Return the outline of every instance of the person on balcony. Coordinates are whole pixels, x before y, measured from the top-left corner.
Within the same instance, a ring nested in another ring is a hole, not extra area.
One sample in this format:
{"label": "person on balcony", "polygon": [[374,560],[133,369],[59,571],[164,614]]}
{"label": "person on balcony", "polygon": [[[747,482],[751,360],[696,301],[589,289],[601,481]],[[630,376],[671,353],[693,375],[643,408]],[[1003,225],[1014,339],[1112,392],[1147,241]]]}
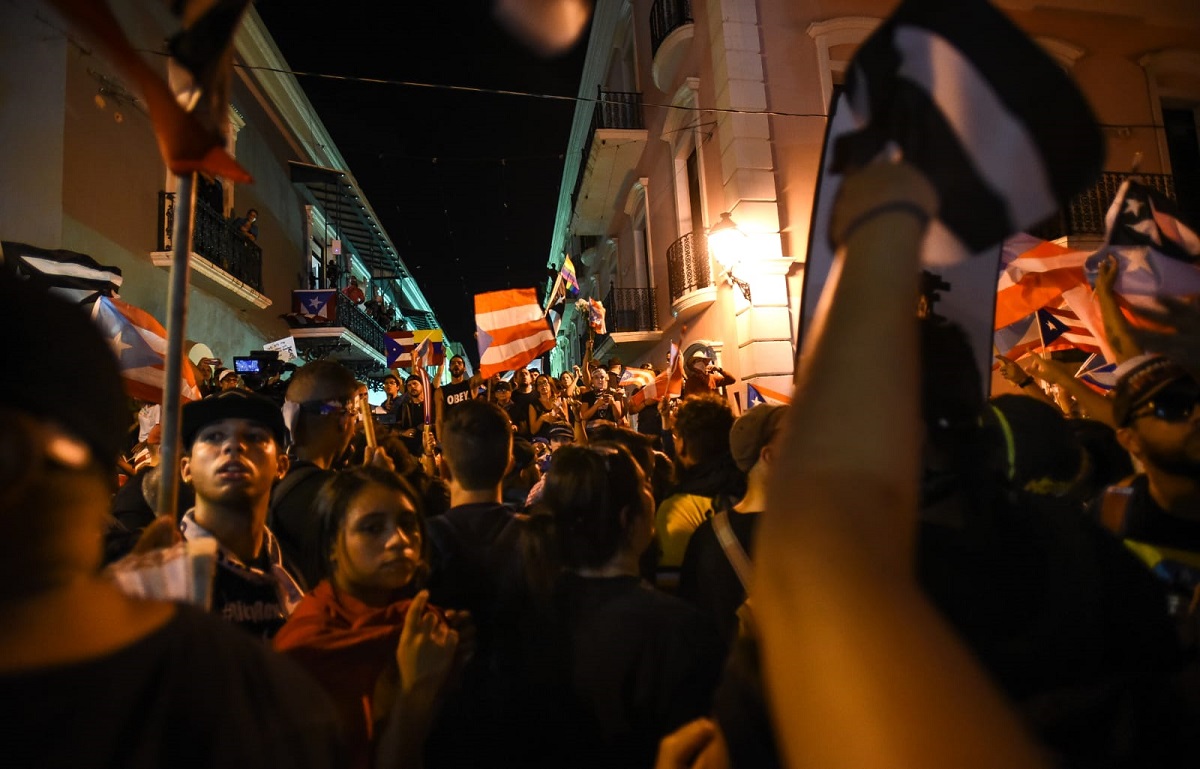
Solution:
{"label": "person on balcony", "polygon": [[351,275],[349,278],[349,283],[342,291],[343,295],[349,299],[356,306],[364,304],[365,298],[365,294],[359,285],[357,277]]}
{"label": "person on balcony", "polygon": [[251,241],[256,242],[258,234],[258,227],[257,225],[258,213],[256,209],[250,208],[244,217],[240,217],[234,220],[233,225],[238,232]]}

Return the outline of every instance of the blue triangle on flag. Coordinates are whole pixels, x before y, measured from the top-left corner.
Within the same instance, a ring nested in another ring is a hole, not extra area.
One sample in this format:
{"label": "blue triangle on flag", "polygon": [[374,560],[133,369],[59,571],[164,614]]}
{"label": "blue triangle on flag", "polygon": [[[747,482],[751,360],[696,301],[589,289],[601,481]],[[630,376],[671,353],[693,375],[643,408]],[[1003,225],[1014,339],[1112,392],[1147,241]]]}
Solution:
{"label": "blue triangle on flag", "polygon": [[105,297],[100,297],[97,302],[98,308],[96,319],[102,333],[109,342],[122,370],[163,365],[163,357],[148,345],[133,323]]}
{"label": "blue triangle on flag", "polygon": [[758,390],[753,385],[747,384],[746,388],[747,398],[747,410],[757,405],[766,403],[766,401]]}
{"label": "blue triangle on flag", "polygon": [[479,350],[481,354],[491,346],[493,340],[492,336],[482,329],[477,329],[477,339],[479,347]]}
{"label": "blue triangle on flag", "polygon": [[1039,309],[1036,314],[1040,329],[1041,339],[1042,346],[1048,345],[1069,331],[1069,327],[1059,319],[1053,315],[1047,310],[1043,309]]}
{"label": "blue triangle on flag", "polygon": [[385,350],[387,357],[387,364],[389,368],[395,366],[399,358],[405,353],[405,347],[395,340],[390,337],[384,336],[384,342]]}

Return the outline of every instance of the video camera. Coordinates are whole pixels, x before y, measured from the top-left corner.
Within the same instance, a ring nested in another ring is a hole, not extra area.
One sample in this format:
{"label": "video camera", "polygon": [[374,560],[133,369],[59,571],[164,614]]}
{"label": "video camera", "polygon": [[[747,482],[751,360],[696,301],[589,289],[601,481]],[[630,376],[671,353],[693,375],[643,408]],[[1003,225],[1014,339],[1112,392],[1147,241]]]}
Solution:
{"label": "video camera", "polygon": [[285,372],[295,370],[296,365],[281,361],[278,351],[256,350],[245,356],[237,356],[233,358],[234,370],[241,378],[248,389],[269,397],[282,396],[282,389],[287,385],[277,381],[268,386],[268,382],[280,376]]}

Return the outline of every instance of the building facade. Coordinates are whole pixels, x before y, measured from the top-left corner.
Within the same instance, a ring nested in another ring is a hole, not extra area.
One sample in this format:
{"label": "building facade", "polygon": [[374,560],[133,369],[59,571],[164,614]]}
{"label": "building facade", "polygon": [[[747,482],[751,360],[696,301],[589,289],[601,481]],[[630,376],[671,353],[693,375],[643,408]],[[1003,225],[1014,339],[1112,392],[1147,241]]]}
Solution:
{"label": "building facade", "polygon": [[[199,181],[196,207],[187,338],[204,344],[227,363],[282,337],[293,336],[303,356],[341,358],[362,375],[381,374],[386,361],[383,337],[388,328],[437,329],[436,318],[331,138],[252,6],[236,35],[227,148],[254,178],[253,184],[235,186],[221,179]],[[145,103],[109,62],[91,50],[48,6],[23,0],[0,10],[0,140],[0,239],[44,248],[77,251],[123,271],[122,298],[164,321],[177,180],[161,161]],[[179,27],[162,3],[139,0],[114,8],[132,44],[167,78],[163,41]],[[353,274],[370,301],[377,290],[384,309],[371,316],[343,299],[330,323],[289,323],[295,290],[346,286]],[[233,222],[251,209],[258,211],[257,237],[252,241],[238,234]]]}
{"label": "building facade", "polygon": [[[570,254],[580,273],[581,292],[606,302],[609,334],[597,340],[596,358],[663,365],[672,341],[686,351],[705,348],[742,381],[729,390],[745,404],[745,383],[790,394],[796,350],[809,229],[829,106],[855,51],[898,3],[873,0],[601,0],[597,3],[564,173],[549,265]],[[1183,0],[998,0],[997,4],[1075,78],[1101,122],[1109,146],[1104,179],[1043,228],[1043,236],[1086,248],[1102,236],[1104,211],[1122,177],[1134,164],[1196,216],[1200,211],[1200,6]],[[583,324],[568,307],[552,362],[556,370],[579,362]],[[744,236],[734,254],[713,254],[706,236],[727,212]]]}

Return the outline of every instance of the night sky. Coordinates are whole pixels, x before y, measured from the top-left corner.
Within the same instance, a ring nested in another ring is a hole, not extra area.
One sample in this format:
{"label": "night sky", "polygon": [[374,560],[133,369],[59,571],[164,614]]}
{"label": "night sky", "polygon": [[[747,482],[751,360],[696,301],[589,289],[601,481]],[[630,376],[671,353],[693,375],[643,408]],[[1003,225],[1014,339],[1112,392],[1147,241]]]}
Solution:
{"label": "night sky", "polygon": [[[563,163],[574,107],[570,102],[297,77],[449,336],[475,356],[472,295],[504,288],[543,287]],[[293,71],[570,95],[576,94],[586,46],[586,30],[572,50],[550,60],[533,53],[494,23],[489,0],[388,3],[354,0],[318,4],[281,0],[258,0],[256,7]]]}

